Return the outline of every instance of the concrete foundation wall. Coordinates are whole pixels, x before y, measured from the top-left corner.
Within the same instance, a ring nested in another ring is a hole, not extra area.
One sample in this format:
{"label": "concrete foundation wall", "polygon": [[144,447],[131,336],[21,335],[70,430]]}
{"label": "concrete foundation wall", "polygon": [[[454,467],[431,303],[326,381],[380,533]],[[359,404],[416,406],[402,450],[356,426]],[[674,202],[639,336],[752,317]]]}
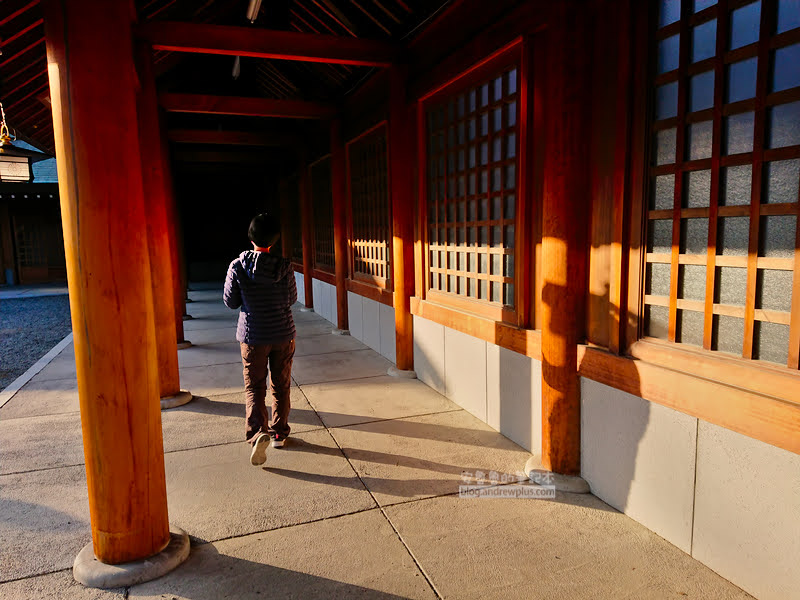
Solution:
{"label": "concrete foundation wall", "polygon": [[444,395],[524,448],[538,454],[541,447],[541,362],[419,317],[414,316],[414,368],[420,380]]}
{"label": "concrete foundation wall", "polygon": [[582,378],[581,439],[582,475],[589,483],[594,494],[671,542],[760,600],[791,598],[800,587],[800,456],[791,453],[599,383]]}
{"label": "concrete foundation wall", "polygon": [[396,341],[394,320],[395,316],[393,307],[388,306],[352,292],[348,292],[348,321],[350,334],[392,362],[396,362]]}
{"label": "concrete foundation wall", "polygon": [[336,326],[337,320],[336,288],[332,285],[317,279],[313,279],[312,284],[314,311],[321,316]]}
{"label": "concrete foundation wall", "polygon": [[298,302],[304,305],[306,303],[305,299],[304,276],[303,274],[295,272],[294,275],[296,284],[297,292]]}

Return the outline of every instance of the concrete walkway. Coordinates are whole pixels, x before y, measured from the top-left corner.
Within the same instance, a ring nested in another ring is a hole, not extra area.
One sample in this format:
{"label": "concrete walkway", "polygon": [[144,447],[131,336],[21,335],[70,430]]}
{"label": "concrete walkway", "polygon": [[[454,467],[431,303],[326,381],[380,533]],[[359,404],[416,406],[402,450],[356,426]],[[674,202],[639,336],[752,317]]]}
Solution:
{"label": "concrete walkway", "polygon": [[749,596],[653,533],[590,495],[559,494],[554,500],[458,498],[458,486],[470,481],[464,473],[515,474],[529,454],[420,382],[386,377],[389,362],[353,338],[330,335],[331,324],[313,313],[296,312],[298,335],[292,390],[292,436],[284,449],[270,449],[263,469],[249,465],[249,446],[244,443],[244,397],[238,345],[234,340],[236,312],[224,309],[217,290],[192,291],[185,336],[196,345],[179,353],[183,386],[198,396],[190,404],[162,413],[170,520],[190,533],[194,542],[190,559],[172,574],[126,590],[87,590],[71,579],[72,559],[91,538],[72,345],[68,347],[0,408],[0,597],[4,599],[143,598],[219,599],[224,598],[538,598],[635,599],[658,598],[736,599]]}

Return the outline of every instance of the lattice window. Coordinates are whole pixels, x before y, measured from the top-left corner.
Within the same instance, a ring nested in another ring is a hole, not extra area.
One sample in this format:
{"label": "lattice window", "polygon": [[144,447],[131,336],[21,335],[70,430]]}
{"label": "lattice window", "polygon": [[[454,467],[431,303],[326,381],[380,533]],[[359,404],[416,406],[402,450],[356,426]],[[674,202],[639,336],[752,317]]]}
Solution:
{"label": "lattice window", "polygon": [[647,210],[644,334],[676,342],[797,367],[797,346],[800,339],[800,313],[790,310],[800,291],[796,266],[799,258],[797,221],[800,180],[800,19],[796,0],[739,1],[735,0],[660,0],[657,19],[649,205]]}
{"label": "lattice window", "polygon": [[310,166],[309,175],[313,214],[314,234],[314,268],[323,271],[333,273],[335,269],[334,234],[333,206],[331,180],[331,159],[327,157]]}
{"label": "lattice window", "polygon": [[352,270],[354,278],[363,279],[384,288],[391,275],[390,263],[392,234],[387,177],[387,141],[385,124],[356,139],[348,145],[349,187],[352,213],[351,222],[352,226],[351,243],[353,258]]}
{"label": "lattice window", "polygon": [[426,106],[428,154],[427,158],[428,288],[432,296],[439,293],[505,309],[502,314],[513,313],[515,302],[515,230],[517,207],[518,102],[518,69],[512,65],[471,86],[431,102]]}
{"label": "lattice window", "polygon": [[300,204],[299,185],[298,176],[293,176],[288,179],[287,186],[287,201],[289,225],[292,240],[291,259],[294,263],[303,264],[302,225],[302,213]]}

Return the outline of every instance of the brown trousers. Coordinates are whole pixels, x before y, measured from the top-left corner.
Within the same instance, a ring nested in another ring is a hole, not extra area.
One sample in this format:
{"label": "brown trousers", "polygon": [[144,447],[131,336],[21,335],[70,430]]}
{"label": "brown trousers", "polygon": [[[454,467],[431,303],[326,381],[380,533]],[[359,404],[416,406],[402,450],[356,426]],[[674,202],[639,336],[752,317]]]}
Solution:
{"label": "brown trousers", "polygon": [[[260,433],[266,433],[273,437],[277,435],[286,437],[290,432],[288,421],[291,406],[290,401],[291,371],[293,357],[295,350],[295,340],[283,344],[269,345],[252,345],[241,343],[241,351],[246,399],[246,440],[252,444]],[[271,382],[271,406],[272,420],[269,419],[265,402],[266,396],[268,374]]]}

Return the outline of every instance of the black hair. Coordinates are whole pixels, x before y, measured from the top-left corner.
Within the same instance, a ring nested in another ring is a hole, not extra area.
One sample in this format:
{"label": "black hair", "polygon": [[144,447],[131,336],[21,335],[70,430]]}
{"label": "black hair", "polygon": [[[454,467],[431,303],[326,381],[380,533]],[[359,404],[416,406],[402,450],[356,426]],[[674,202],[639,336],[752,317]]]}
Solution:
{"label": "black hair", "polygon": [[253,218],[250,223],[248,231],[248,238],[259,247],[267,248],[275,244],[280,236],[280,225],[277,220],[267,213],[261,213]]}

